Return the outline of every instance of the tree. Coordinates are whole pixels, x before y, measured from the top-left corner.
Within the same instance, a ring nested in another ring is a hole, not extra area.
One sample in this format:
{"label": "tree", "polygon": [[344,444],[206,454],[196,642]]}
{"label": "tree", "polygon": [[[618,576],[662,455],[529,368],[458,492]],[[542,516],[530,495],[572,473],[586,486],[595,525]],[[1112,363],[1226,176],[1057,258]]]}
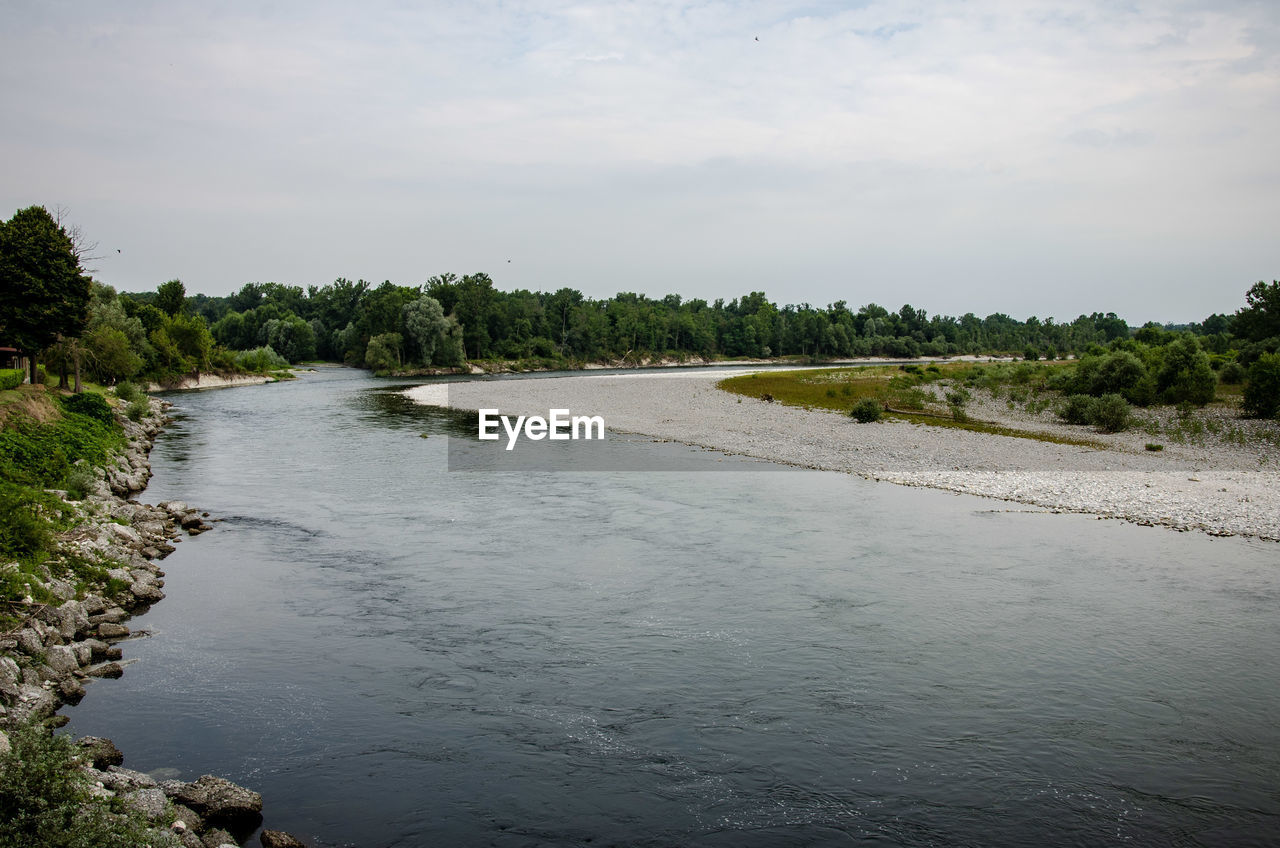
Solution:
{"label": "tree", "polygon": [[61,338],[79,336],[87,323],[91,283],[80,267],[71,238],[44,207],[33,206],[16,212],[10,220],[0,225],[0,335],[29,356],[30,378],[33,383],[37,381],[36,353]]}
{"label": "tree", "polygon": [[366,364],[375,371],[384,371],[398,368],[401,364],[401,353],[403,342],[401,334],[397,333],[383,333],[370,338],[365,355]]}
{"label": "tree", "polygon": [[185,301],[185,286],[180,280],[174,279],[159,285],[153,304],[171,317],[177,316],[182,312]]}
{"label": "tree", "polygon": [[1156,389],[1163,402],[1175,404],[1185,402],[1203,405],[1213,401],[1217,382],[1208,354],[1203,351],[1193,336],[1185,335],[1165,347],[1162,365],[1157,374]]}
{"label": "tree", "polygon": [[1261,418],[1274,418],[1280,411],[1280,353],[1263,353],[1248,369],[1248,380],[1244,389],[1242,406],[1247,414]]}
{"label": "tree", "polygon": [[1256,342],[1272,337],[1280,336],[1280,281],[1274,281],[1269,285],[1260,280],[1245,293],[1248,306],[1237,311],[1233,324],[1233,332],[1238,336]]}
{"label": "tree", "polygon": [[405,305],[402,309],[405,340],[409,358],[416,358],[424,364],[431,364],[438,344],[445,338],[449,328],[449,322],[445,317],[440,303],[431,297],[425,295],[420,298]]}

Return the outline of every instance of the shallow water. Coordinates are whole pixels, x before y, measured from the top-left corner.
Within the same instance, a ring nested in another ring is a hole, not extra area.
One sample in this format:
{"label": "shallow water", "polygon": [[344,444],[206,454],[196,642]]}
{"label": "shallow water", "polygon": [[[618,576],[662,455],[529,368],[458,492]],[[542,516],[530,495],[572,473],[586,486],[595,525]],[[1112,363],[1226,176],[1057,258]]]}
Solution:
{"label": "shallow water", "polygon": [[[132,624],[154,635],[126,643],[125,678],[93,683],[69,730],[114,738],[132,768],[220,774],[264,793],[267,825],[335,846],[552,845],[1262,845],[1280,831],[1280,547],[1031,511],[1007,503],[879,484],[834,473],[756,471],[742,461],[675,445],[630,445],[694,469],[683,473],[447,473],[445,433],[459,432],[455,416],[407,405],[362,372],[328,368],[292,383],[174,396],[180,419],[155,446],[149,503],[178,497],[226,519],[164,560],[169,598]],[[701,473],[730,464],[743,473]]]}

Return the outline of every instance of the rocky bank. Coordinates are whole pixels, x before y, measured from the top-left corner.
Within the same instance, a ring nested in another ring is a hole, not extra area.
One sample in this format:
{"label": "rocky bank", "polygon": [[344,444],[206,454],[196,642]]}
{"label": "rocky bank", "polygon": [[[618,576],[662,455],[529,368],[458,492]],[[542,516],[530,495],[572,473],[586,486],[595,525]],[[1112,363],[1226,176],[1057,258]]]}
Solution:
{"label": "rocky bank", "polygon": [[[97,476],[83,501],[69,501],[66,492],[57,492],[76,512],[75,527],[61,536],[58,554],[42,569],[43,587],[29,586],[16,611],[21,623],[0,635],[0,725],[36,720],[55,728],[68,722],[57,710],[80,702],[94,678],[118,678],[125,672],[122,663],[126,640],[146,634],[129,626],[132,618],[164,598],[164,575],[157,562],[172,553],[183,532],[191,537],[211,529],[207,514],[178,501],[150,505],[136,501],[151,475],[148,457],[152,444],[167,420],[168,401],[150,398],[150,414],[136,422],[117,414],[128,445],[106,468],[96,469]],[[162,781],[123,767],[123,754],[108,740],[89,737],[79,740],[83,768],[100,797],[120,796],[184,848],[216,848],[242,845],[262,824],[262,796],[216,776],[206,775],[193,782]],[[60,565],[72,559],[105,567],[104,580],[80,586],[59,577]],[[303,845],[294,837],[275,831],[264,831],[258,836],[264,848]],[[0,730],[0,753],[8,749],[8,738]],[[48,594],[56,600],[38,604],[33,598]]]}

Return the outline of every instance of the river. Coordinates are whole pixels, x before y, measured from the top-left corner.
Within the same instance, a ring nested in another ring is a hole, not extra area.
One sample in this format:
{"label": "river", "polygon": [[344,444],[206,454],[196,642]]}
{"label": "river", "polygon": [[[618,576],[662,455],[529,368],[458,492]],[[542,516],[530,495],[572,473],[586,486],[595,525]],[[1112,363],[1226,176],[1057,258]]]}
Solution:
{"label": "river", "polygon": [[447,433],[458,433],[455,417],[405,403],[387,383],[350,369],[323,369],[291,383],[173,396],[179,418],[155,446],[148,502],[182,498],[224,520],[165,560],[168,598],[131,625],[152,635],[125,643],[126,676],[96,683],[71,715],[70,732],[112,737],[134,769],[218,774],[263,792],[267,824],[329,846],[367,846],[1214,845],[1272,845],[1280,828],[1280,552],[1276,544],[1171,532],[821,472],[761,470],[759,464],[672,444],[632,444],[675,472],[447,472]]}

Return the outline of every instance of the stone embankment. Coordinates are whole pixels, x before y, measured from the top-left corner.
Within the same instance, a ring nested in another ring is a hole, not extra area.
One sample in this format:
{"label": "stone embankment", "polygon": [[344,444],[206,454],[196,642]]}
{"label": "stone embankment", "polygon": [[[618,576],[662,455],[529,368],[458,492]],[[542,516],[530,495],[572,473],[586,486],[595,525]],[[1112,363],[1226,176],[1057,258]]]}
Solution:
{"label": "stone embankment", "polygon": [[[144,489],[151,474],[148,457],[154,439],[167,421],[168,402],[152,398],[150,414],[137,423],[118,415],[128,441],[127,449],[101,470],[83,501],[67,501],[78,517],[74,528],[61,535],[58,554],[42,570],[42,586],[28,586],[18,611],[21,623],[0,635],[0,722],[8,724],[37,720],[57,728],[69,720],[56,711],[81,701],[94,678],[118,678],[124,673],[122,642],[146,634],[128,627],[129,620],[164,598],[164,572],[156,563],[173,552],[183,532],[192,537],[211,529],[207,514],[176,500],[151,506],[131,499]],[[79,741],[84,772],[100,797],[117,796],[144,814],[158,828],[168,830],[183,848],[219,848],[224,845],[241,845],[262,824],[260,795],[210,774],[192,782],[162,781],[122,767],[123,756],[109,740],[87,737]],[[97,583],[74,585],[59,568],[70,560],[105,567],[105,579]],[[259,837],[264,847],[302,845],[292,835],[264,830]],[[0,730],[0,754],[9,747],[7,736]],[[54,599],[39,604],[32,595]]]}

